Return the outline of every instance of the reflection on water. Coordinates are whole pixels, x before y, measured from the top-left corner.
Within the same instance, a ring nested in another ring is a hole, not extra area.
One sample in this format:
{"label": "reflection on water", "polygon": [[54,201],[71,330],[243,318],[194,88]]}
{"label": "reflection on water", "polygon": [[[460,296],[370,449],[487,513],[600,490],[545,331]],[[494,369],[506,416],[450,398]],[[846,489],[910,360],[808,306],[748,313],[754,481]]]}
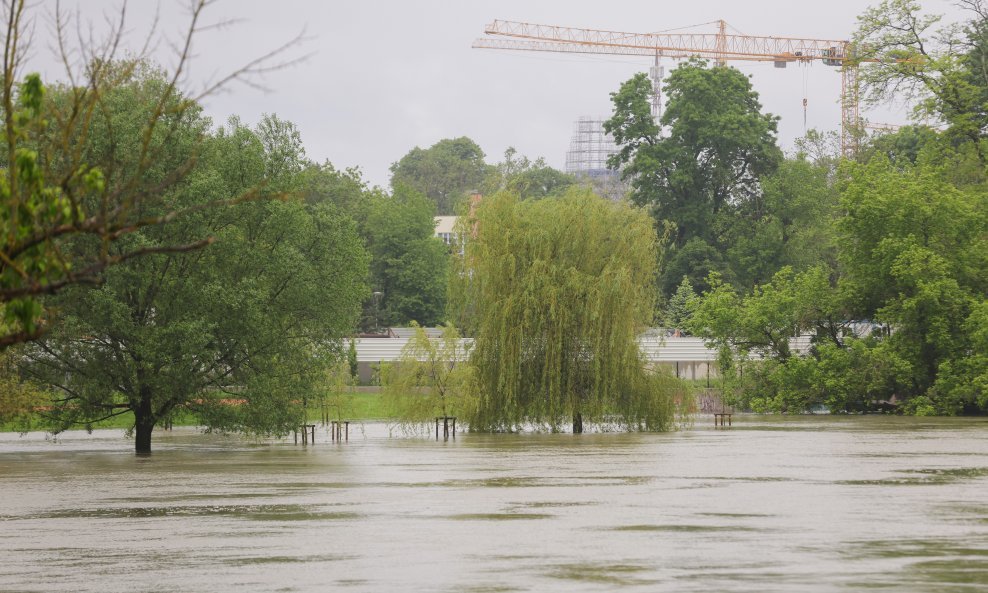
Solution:
{"label": "reflection on water", "polygon": [[281,441],[253,442],[180,430],[156,434],[156,452],[149,458],[135,457],[120,432],[72,433],[52,444],[39,435],[0,434],[0,591],[185,591],[607,591],[617,589],[648,591],[983,591],[988,583],[988,420],[812,417],[783,419],[750,417],[723,431],[701,426],[674,434],[464,435],[446,444],[417,438],[388,438],[386,426],[372,425],[347,445],[330,444],[327,432],[308,448]]}

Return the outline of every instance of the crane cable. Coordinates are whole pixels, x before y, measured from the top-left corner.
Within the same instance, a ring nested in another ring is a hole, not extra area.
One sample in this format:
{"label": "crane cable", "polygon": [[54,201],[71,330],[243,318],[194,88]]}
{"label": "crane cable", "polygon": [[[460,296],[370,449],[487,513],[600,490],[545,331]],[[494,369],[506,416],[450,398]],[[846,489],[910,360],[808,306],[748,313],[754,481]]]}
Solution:
{"label": "crane cable", "polygon": [[807,96],[808,94],[807,90],[808,86],[808,65],[804,64],[802,65],[803,91],[803,97],[802,101],[804,116],[804,136],[807,132],[807,112],[808,100]]}

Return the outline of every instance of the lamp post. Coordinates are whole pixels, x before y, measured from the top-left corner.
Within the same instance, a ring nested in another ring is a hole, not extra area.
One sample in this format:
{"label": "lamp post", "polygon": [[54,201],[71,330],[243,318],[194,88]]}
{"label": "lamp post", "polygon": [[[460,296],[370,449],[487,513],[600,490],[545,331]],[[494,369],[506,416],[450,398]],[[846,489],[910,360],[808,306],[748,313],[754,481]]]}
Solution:
{"label": "lamp post", "polygon": [[383,292],[379,291],[374,291],[372,294],[373,299],[374,319],[374,333],[380,333],[379,318],[380,301],[383,294]]}

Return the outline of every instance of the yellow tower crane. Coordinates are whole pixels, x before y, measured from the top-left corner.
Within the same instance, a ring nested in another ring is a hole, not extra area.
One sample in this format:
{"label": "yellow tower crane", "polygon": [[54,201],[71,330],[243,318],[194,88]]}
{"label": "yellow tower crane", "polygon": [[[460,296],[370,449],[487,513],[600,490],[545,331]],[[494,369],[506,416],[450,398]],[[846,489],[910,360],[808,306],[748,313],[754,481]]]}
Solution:
{"label": "yellow tower crane", "polygon": [[[477,39],[472,48],[589,54],[607,54],[654,57],[653,82],[657,77],[659,59],[665,57],[674,59],[696,57],[712,59],[721,66],[731,61],[775,62],[776,67],[783,68],[790,63],[807,63],[818,61],[826,65],[840,68],[842,76],[841,109],[841,145],[844,156],[853,156],[857,150],[861,124],[860,118],[857,74],[859,62],[873,62],[878,60],[857,58],[851,41],[784,37],[753,36],[727,33],[728,24],[722,20],[714,21],[718,29],[716,33],[673,32],[669,33],[635,33],[577,28],[498,20],[485,27],[485,34],[491,36]],[[659,103],[658,84],[653,84],[653,111]]]}

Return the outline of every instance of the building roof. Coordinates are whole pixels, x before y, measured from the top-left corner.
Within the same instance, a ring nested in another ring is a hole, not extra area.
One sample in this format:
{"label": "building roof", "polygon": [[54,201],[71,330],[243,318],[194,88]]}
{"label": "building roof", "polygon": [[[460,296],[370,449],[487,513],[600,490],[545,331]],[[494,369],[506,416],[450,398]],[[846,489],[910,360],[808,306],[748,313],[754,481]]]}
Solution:
{"label": "building roof", "polygon": [[456,221],[458,217],[456,216],[435,216],[435,234],[444,233],[453,233]]}

